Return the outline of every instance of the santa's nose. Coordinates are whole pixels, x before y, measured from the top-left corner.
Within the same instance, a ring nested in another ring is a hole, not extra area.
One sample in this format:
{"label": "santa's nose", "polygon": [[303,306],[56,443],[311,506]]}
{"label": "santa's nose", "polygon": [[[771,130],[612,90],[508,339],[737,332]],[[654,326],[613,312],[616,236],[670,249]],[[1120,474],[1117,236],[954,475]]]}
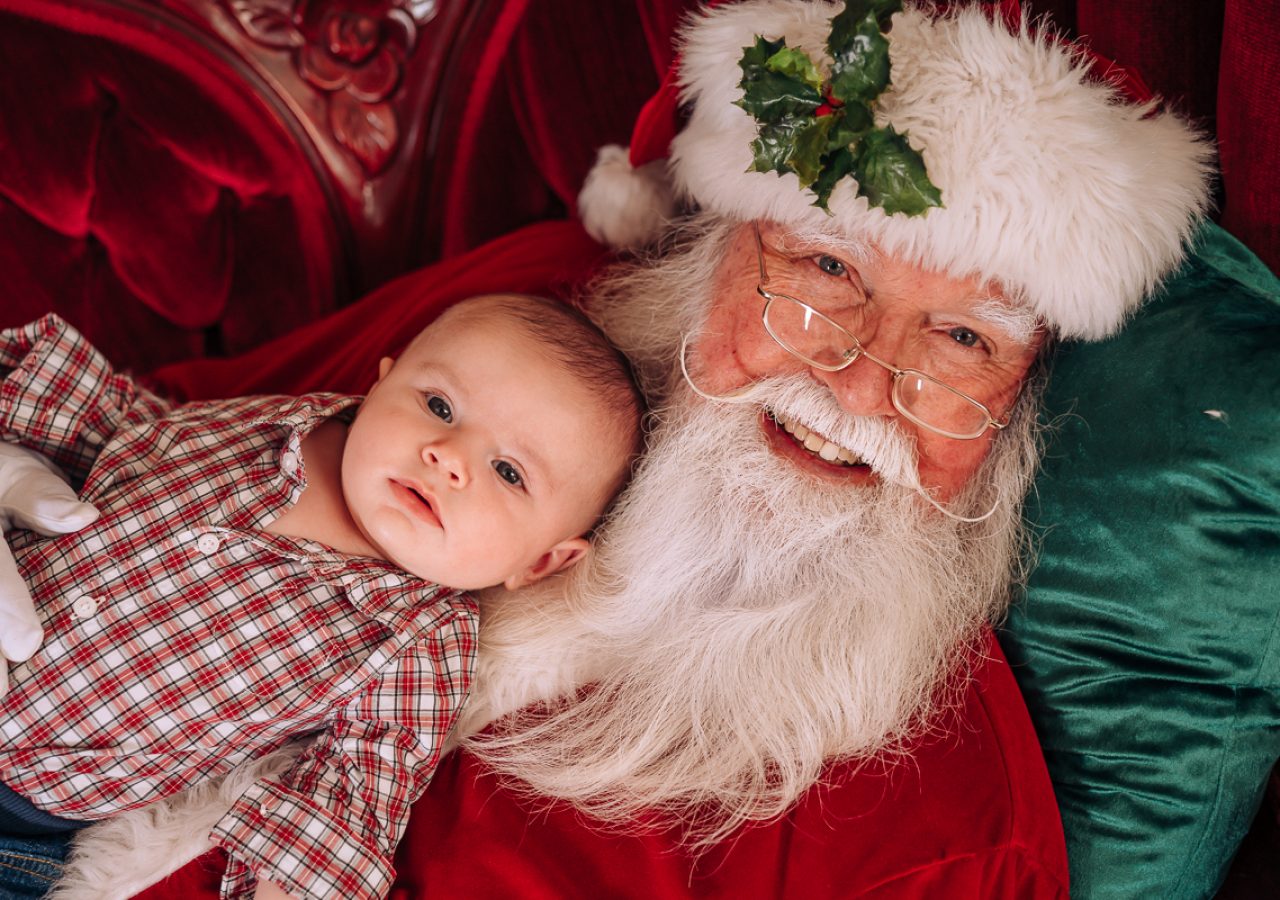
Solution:
{"label": "santa's nose", "polygon": [[891,372],[861,354],[853,363],[845,368],[834,372],[814,367],[810,369],[812,376],[831,391],[842,409],[855,416],[896,416],[897,412],[892,403],[893,376]]}
{"label": "santa's nose", "polygon": [[895,359],[908,351],[906,331],[902,324],[883,314],[879,316],[868,316],[861,324],[857,348],[849,348],[854,351],[854,360],[844,368],[834,372],[811,367],[814,377],[829,388],[842,408],[851,414],[863,416],[894,416],[898,414],[892,402]]}

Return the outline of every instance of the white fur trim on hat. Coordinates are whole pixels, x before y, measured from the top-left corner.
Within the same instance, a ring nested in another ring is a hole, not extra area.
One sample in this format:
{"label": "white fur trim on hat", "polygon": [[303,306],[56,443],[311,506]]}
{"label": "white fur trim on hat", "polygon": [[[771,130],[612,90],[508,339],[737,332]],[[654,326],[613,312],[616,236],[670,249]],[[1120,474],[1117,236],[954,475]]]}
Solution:
{"label": "white fur trim on hat", "polygon": [[1187,238],[1207,206],[1212,147],[1172,114],[1123,102],[1112,86],[1088,79],[1087,63],[1067,47],[1022,29],[1015,33],[974,6],[938,18],[916,8],[894,15],[890,33],[891,85],[876,105],[877,124],[891,123],[923,155],[931,181],[941,190],[944,205],[920,217],[892,216],[868,205],[848,178],[838,184],[829,200],[832,216],[813,206],[813,193],[801,189],[795,175],[749,172],[757,123],[733,101],[741,99],[739,59],[757,34],[803,48],[820,61],[837,4],[804,0],[751,0],[716,7],[685,29],[681,72],[682,100],[693,105],[689,122],[672,142],[672,169],[678,189],[703,208],[741,220],[762,219],[832,230],[872,240],[883,250],[926,268],[997,283],[1009,298],[1027,305],[1063,336],[1097,339],[1111,333],[1182,259]]}
{"label": "white fur trim on hat", "polygon": [[586,179],[578,198],[578,215],[585,229],[594,239],[609,246],[635,248],[647,245],[658,238],[674,215],[676,208],[675,192],[664,159],[633,168],[627,150],[617,145],[606,145],[599,150],[596,162]]}

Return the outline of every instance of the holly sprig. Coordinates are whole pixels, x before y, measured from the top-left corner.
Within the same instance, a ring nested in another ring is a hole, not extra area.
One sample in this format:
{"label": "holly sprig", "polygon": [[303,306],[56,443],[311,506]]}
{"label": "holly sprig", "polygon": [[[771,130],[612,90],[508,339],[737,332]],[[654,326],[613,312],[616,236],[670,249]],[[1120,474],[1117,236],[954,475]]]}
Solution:
{"label": "holly sprig", "polygon": [[922,156],[891,126],[877,127],[874,122],[874,102],[890,83],[889,40],[890,17],[902,7],[901,0],[846,0],[844,9],[833,18],[826,48],[830,58],[829,75],[825,80],[814,61],[802,50],[786,46],[785,38],[770,41],[757,34],[754,45],[747,47],[741,60],[743,98],[736,103],[759,122],[758,136],[751,144],[754,158],[751,171],[795,172],[803,186],[815,192],[815,205],[830,213],[827,202],[837,182],[846,175],[855,178],[859,194],[889,214],[917,215],[942,204],[940,190],[930,182]]}

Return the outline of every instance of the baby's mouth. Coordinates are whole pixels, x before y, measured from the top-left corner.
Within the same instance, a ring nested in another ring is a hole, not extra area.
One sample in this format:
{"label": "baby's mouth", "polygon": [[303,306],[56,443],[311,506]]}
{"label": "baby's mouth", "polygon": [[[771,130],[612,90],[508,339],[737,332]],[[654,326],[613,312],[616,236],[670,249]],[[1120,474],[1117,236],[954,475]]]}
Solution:
{"label": "baby's mouth", "polygon": [[765,415],[776,425],[791,436],[795,444],[814,456],[830,464],[838,466],[863,466],[869,464],[853,451],[836,444],[799,422],[782,415],[765,407]]}
{"label": "baby's mouth", "polygon": [[403,482],[397,480],[392,483],[402,492],[402,496],[416,509],[420,517],[436,525],[441,525],[439,513],[429,497],[418,487],[412,483]]}

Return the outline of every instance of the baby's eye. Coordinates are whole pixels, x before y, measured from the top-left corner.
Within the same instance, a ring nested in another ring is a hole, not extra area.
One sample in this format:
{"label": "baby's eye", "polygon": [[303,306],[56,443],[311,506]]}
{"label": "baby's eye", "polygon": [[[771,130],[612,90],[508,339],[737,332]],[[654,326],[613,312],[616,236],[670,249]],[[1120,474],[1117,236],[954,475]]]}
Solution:
{"label": "baby's eye", "polygon": [[517,469],[510,463],[504,460],[495,460],[492,465],[498,476],[508,483],[514,486],[523,486],[523,478]]}
{"label": "baby's eye", "polygon": [[431,413],[435,415],[446,423],[452,422],[453,414],[450,406],[447,400],[438,395],[428,394],[426,404]]}
{"label": "baby's eye", "polygon": [[838,259],[832,256],[823,254],[814,258],[814,262],[824,273],[835,276],[840,277],[844,276],[847,271],[846,266]]}

